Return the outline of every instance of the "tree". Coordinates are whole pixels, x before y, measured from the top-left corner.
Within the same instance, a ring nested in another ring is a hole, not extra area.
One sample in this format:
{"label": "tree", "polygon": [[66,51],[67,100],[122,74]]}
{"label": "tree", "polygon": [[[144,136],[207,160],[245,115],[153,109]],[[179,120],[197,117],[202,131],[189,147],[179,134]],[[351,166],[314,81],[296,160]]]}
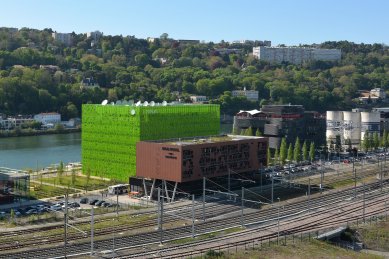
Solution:
{"label": "tree", "polygon": [[64,131],[64,126],[62,124],[58,123],[54,126],[55,133],[56,132],[60,133]]}
{"label": "tree", "polygon": [[298,137],[297,137],[295,142],[294,151],[293,157],[295,162],[299,163],[301,160],[301,150],[300,141]]}
{"label": "tree", "polygon": [[381,139],[381,145],[380,143],[381,147],[382,147],[386,149],[388,146],[387,133],[386,128],[383,132]]}
{"label": "tree", "polygon": [[370,133],[368,138],[370,150],[373,150],[374,146],[374,134],[372,133]]}
{"label": "tree", "polygon": [[74,186],[76,182],[76,172],[74,168],[72,168],[71,173],[71,183],[73,187],[74,187]]}
{"label": "tree", "polygon": [[307,143],[308,142],[304,141],[302,149],[303,156],[303,160],[306,161],[308,160],[308,150]]}
{"label": "tree", "polygon": [[286,139],[284,138],[282,138],[280,148],[280,156],[279,154],[281,163],[283,166],[285,163],[285,161],[287,157],[287,146]]}
{"label": "tree", "polygon": [[257,128],[255,136],[259,136],[257,137],[262,136],[262,134],[260,130],[258,129]]}
{"label": "tree", "polygon": [[287,156],[287,159],[290,161],[294,160],[293,159],[293,147],[291,142],[289,145]]}
{"label": "tree", "polygon": [[313,142],[311,142],[310,145],[309,155],[311,163],[313,160],[314,162],[315,154],[315,143]]}
{"label": "tree", "polygon": [[279,161],[279,153],[278,148],[276,148],[274,154],[274,164],[277,165]]}
{"label": "tree", "polygon": [[61,178],[63,178],[64,166],[62,161],[61,161],[57,169],[57,175],[59,183],[61,184],[63,179]]}
{"label": "tree", "polygon": [[247,129],[246,130],[244,135],[247,136],[253,136],[253,130],[251,126]]}
{"label": "tree", "polygon": [[15,215],[14,209],[11,209],[10,212],[10,217],[11,223],[14,223]]}
{"label": "tree", "polygon": [[380,145],[380,141],[378,132],[375,132],[373,135],[373,143],[374,149],[378,149],[379,145]]}
{"label": "tree", "polygon": [[347,152],[351,152],[352,150],[352,144],[351,139],[347,138],[345,141],[345,145],[347,146]]}
{"label": "tree", "polygon": [[367,130],[364,135],[364,137],[362,141],[362,147],[365,152],[369,151],[370,148],[369,133]]}
{"label": "tree", "polygon": [[87,193],[89,186],[90,179],[91,175],[91,171],[90,168],[88,168],[86,173],[86,177],[85,190]]}
{"label": "tree", "polygon": [[342,150],[341,136],[340,135],[336,135],[335,144],[335,149],[337,153],[340,153]]}
{"label": "tree", "polygon": [[271,153],[270,148],[268,145],[267,152],[267,158],[266,156],[267,160],[267,164],[268,166],[271,165]]}
{"label": "tree", "polygon": [[160,39],[163,40],[167,40],[169,35],[167,34],[169,33],[163,33],[160,35]]}

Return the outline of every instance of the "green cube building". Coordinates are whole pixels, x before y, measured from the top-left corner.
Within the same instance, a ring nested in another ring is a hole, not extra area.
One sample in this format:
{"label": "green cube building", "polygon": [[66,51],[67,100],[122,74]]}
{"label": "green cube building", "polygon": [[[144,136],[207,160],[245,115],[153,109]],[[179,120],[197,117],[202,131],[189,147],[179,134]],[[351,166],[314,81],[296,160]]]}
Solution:
{"label": "green cube building", "polygon": [[136,142],[144,140],[154,140],[174,138],[217,135],[220,130],[220,109],[219,105],[209,104],[195,104],[143,106],[113,105],[83,104],[82,109],[82,166],[84,174],[88,172],[92,175],[114,179],[127,182],[130,177],[134,177],[136,173]]}

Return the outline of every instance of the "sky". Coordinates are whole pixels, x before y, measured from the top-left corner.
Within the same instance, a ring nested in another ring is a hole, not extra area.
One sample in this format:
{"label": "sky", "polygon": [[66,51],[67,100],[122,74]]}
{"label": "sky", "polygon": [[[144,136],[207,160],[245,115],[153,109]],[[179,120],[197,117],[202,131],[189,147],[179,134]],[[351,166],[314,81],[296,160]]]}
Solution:
{"label": "sky", "polygon": [[168,33],[169,38],[180,39],[194,39],[214,42],[240,40],[271,40],[273,45],[281,44],[292,45],[320,43],[326,41],[333,41],[346,40],[358,43],[384,43],[389,45],[389,0],[371,0],[367,1],[355,0],[242,0],[235,1],[231,0],[78,0],[1,0],[0,5],[0,27],[25,27],[37,29],[51,28],[58,32],[67,32],[84,33],[97,30],[101,31],[106,35],[133,35],[138,38],[157,37],[164,33]]}

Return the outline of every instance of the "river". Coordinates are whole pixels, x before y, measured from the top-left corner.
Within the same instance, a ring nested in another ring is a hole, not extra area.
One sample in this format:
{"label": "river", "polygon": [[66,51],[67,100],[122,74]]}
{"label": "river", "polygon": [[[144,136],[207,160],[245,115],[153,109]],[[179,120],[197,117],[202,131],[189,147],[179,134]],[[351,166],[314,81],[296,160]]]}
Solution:
{"label": "river", "polygon": [[[0,167],[7,167],[17,169],[32,169],[43,168],[54,164],[58,164],[61,160],[65,163],[72,162],[81,161],[81,133],[71,133],[67,134],[59,134],[21,137],[0,138]],[[232,124],[221,124],[221,133],[230,133],[232,129]]]}

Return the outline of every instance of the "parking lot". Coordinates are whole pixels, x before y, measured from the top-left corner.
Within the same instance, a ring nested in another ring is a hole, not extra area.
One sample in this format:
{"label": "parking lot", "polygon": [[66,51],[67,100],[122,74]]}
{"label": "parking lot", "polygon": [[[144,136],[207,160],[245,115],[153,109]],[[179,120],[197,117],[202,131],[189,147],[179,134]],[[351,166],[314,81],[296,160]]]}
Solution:
{"label": "parking lot", "polygon": [[[90,210],[93,205],[97,214],[111,212],[118,210],[128,210],[128,209],[147,205],[144,200],[130,198],[127,194],[115,195],[110,195],[106,193],[101,194],[101,193],[92,192],[87,194],[69,195],[68,202],[68,210],[70,214],[77,215],[82,215],[81,210]],[[14,218],[15,219],[24,219],[34,215],[44,219],[45,215],[47,219],[51,215],[56,214],[59,216],[65,211],[65,199],[63,196],[46,201],[42,201],[28,205],[13,207],[15,208],[0,209],[0,219],[10,219],[12,213]]]}

